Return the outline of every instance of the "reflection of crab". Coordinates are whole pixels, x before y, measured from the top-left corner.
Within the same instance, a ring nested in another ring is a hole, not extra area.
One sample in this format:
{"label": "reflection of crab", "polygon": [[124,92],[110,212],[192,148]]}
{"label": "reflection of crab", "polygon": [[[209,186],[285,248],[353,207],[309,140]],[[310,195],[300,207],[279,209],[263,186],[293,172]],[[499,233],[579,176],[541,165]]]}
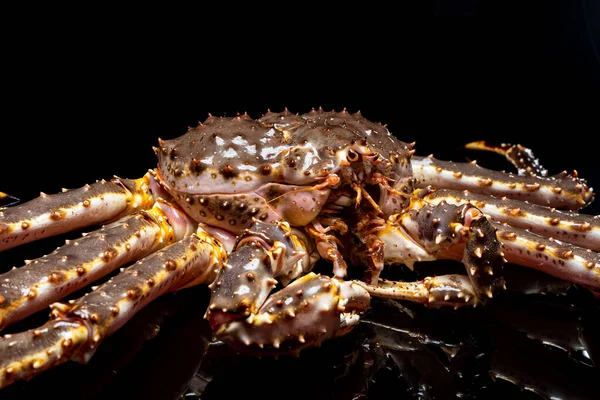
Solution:
{"label": "reflection of crab", "polygon": [[[0,276],[0,326],[6,326],[41,309],[130,261],[141,260],[79,300],[52,304],[52,320],[42,327],[0,338],[0,387],[31,376],[69,359],[87,361],[102,340],[124,324],[137,311],[163,293],[211,281],[212,298],[206,316],[217,336],[237,349],[265,353],[295,352],[346,332],[358,321],[358,314],[368,307],[370,295],[409,300],[435,306],[462,306],[480,303],[505,286],[502,274],[504,258],[590,288],[600,288],[600,221],[595,217],[556,209],[577,210],[594,198],[584,182],[571,174],[549,177],[527,149],[517,146],[492,147],[480,142],[470,146],[500,152],[520,169],[519,175],[490,171],[473,164],[460,164],[413,156],[412,145],[398,141],[383,127],[354,114],[317,111],[300,115],[269,113],[255,121],[246,116],[209,119],[180,138],[158,143],[159,167],[138,180],[116,179],[51,196],[46,196],[0,211],[0,250],[62,232],[108,221],[115,221],[36,260]],[[441,258],[459,259],[466,265],[467,275],[448,275],[427,278],[419,282],[391,282],[378,278],[384,264],[433,260]],[[364,281],[345,281],[347,262],[368,266]],[[333,262],[335,278],[309,272],[319,256]],[[268,296],[278,282],[285,287]]]}

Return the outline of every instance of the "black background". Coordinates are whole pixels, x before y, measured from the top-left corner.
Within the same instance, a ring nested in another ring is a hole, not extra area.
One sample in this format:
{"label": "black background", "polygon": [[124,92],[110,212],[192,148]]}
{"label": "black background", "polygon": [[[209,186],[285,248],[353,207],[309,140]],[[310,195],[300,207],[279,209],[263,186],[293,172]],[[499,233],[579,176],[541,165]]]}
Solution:
{"label": "black background", "polygon": [[[575,169],[594,186],[600,188],[598,133],[600,75],[599,4],[590,0],[566,2],[446,1],[438,0],[425,5],[409,2],[378,8],[374,5],[347,5],[329,9],[307,5],[268,10],[204,9],[175,16],[163,14],[163,9],[101,10],[58,18],[53,15],[5,14],[11,25],[2,38],[0,86],[0,190],[28,201],[42,191],[49,193],[114,176],[137,178],[156,165],[152,148],[159,138],[175,138],[210,114],[231,116],[244,111],[257,118],[268,109],[305,113],[313,107],[361,112],[367,118],[387,124],[391,131],[404,141],[416,141],[418,154],[459,161],[475,158],[490,166],[511,169],[499,156],[464,151],[461,146],[473,140],[519,143],[531,148],[551,173]],[[595,202],[585,212],[600,214],[600,206]]]}
{"label": "black background", "polygon": [[526,5],[508,2],[433,1],[433,8],[409,5],[385,8],[345,7],[331,10],[291,7],[289,12],[261,10],[256,14],[226,10],[205,10],[187,15],[187,19],[150,17],[139,10],[131,14],[118,13],[91,21],[87,15],[65,21],[45,19],[50,27],[33,20],[24,21],[3,38],[0,123],[1,172],[0,189],[27,200],[41,191],[50,193],[114,175],[137,178],[155,165],[152,148],[158,138],[174,138],[209,114],[230,115],[244,111],[257,118],[268,109],[306,112],[313,108],[360,110],[369,119],[388,124],[390,130],[404,141],[416,141],[418,154],[459,161],[473,157],[498,160],[497,156],[463,152],[460,147],[472,140],[519,143],[531,148],[552,173],[574,168],[593,185],[600,186],[596,163],[597,148],[592,141],[598,134],[600,62],[590,37],[599,32],[600,13],[596,2],[530,2]]}

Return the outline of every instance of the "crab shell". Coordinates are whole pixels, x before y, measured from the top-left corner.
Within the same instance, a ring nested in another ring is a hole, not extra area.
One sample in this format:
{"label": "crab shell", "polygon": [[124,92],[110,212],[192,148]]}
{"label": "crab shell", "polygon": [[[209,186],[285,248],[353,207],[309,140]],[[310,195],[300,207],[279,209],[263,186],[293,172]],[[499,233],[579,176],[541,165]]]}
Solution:
{"label": "crab shell", "polygon": [[[377,184],[371,178],[375,172],[384,176],[397,191],[408,194],[412,189],[411,146],[398,140],[383,126],[364,119],[359,113],[313,111],[303,115],[270,112],[255,121],[246,114],[231,118],[209,116],[207,120],[178,138],[166,141],[159,140],[160,147],[155,149],[159,160],[158,176],[165,188],[185,211],[198,221],[236,233],[248,227],[254,218],[267,222],[279,220],[287,221],[291,226],[305,226],[317,216],[326,202],[332,186]],[[378,199],[380,208],[387,215],[401,211],[407,200],[397,194],[393,194],[381,187]],[[338,184],[317,186],[335,173],[340,179]]]}

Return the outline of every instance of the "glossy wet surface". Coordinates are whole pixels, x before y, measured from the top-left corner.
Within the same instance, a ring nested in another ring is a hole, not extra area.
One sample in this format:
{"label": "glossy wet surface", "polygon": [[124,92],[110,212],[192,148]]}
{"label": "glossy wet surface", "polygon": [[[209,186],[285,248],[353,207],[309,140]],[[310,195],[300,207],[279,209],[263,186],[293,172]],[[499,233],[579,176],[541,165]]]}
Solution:
{"label": "glossy wet surface", "polygon": [[[0,392],[0,399],[44,398],[51,392],[67,399],[137,398],[142,399],[215,399],[254,395],[264,399],[285,397],[290,399],[417,398],[496,398],[537,399],[541,398],[592,399],[599,396],[600,368],[593,366],[600,362],[599,333],[593,325],[600,317],[600,303],[589,291],[571,287],[534,271],[507,266],[508,286],[526,292],[545,287],[549,294],[506,293],[483,308],[454,310],[429,310],[417,305],[387,301],[374,301],[372,309],[349,336],[326,343],[322,348],[305,351],[299,358],[287,357],[260,359],[235,355],[224,345],[210,342],[212,333],[203,317],[208,299],[207,287],[193,288],[163,297],[146,308],[118,332],[103,343],[87,366],[69,362],[28,382],[18,382]],[[414,279],[431,273],[454,272],[463,267],[457,263],[417,263],[416,274],[399,267],[386,273],[392,278]],[[42,312],[10,328],[7,332],[30,328],[44,322],[46,313]],[[27,246],[2,254],[2,266],[20,258],[23,252],[44,251]],[[54,238],[41,247],[51,247],[61,239]]]}

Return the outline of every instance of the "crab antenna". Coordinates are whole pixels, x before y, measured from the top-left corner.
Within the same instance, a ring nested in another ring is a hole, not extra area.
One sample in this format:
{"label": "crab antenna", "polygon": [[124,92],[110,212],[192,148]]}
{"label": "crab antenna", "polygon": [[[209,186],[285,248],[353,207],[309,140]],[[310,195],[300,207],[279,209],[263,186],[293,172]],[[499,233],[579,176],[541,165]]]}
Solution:
{"label": "crab antenna", "polygon": [[19,198],[18,200],[17,198],[0,191],[0,207],[5,207],[19,202]]}

